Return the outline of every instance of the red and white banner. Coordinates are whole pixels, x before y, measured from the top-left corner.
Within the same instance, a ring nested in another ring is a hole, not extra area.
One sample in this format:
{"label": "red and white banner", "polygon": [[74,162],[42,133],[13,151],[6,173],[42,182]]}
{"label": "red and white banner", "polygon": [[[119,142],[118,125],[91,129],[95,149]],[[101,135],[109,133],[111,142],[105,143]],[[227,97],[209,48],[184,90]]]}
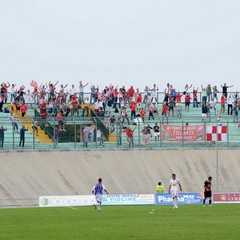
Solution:
{"label": "red and white banner", "polygon": [[186,142],[197,141],[204,141],[205,139],[205,130],[204,125],[197,125],[189,126],[191,125],[186,126],[172,125],[163,125],[163,141],[182,141]]}
{"label": "red and white banner", "polygon": [[207,126],[207,130],[206,128],[207,134],[207,138],[206,142],[207,141],[213,142],[211,141],[227,142],[227,126]]}
{"label": "red and white banner", "polygon": [[213,197],[214,203],[240,203],[240,193],[215,193],[217,194],[213,194]]}

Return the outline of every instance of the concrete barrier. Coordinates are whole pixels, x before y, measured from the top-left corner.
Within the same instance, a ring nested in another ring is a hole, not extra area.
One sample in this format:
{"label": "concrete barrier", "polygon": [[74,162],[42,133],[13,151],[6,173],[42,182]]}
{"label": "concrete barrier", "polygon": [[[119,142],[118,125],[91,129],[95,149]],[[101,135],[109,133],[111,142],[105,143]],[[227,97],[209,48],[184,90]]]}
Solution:
{"label": "concrete barrier", "polygon": [[[203,189],[203,183],[210,174],[213,178],[213,192],[216,188],[216,150],[150,150],[100,151],[72,151],[40,152],[0,152],[0,207],[13,206],[38,206],[38,196],[87,194],[91,194],[92,186],[96,183],[98,178],[102,177],[105,185],[110,193],[154,193],[157,182],[161,180],[167,191],[170,178],[172,173],[176,173],[177,177],[181,181],[184,192],[201,192]],[[218,188],[220,192],[239,192],[240,172],[240,150],[219,150],[218,158],[219,166]]]}

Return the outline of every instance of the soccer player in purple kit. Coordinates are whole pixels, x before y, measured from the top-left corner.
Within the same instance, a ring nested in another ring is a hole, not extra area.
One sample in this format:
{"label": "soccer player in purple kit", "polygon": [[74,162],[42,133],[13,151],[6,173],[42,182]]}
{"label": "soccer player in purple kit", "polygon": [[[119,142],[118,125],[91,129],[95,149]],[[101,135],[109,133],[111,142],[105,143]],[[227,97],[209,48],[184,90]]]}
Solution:
{"label": "soccer player in purple kit", "polygon": [[102,178],[99,178],[98,181],[98,183],[93,186],[92,190],[92,194],[96,195],[95,196],[96,202],[96,204],[94,204],[96,210],[97,207],[98,211],[101,211],[102,197],[103,191],[107,193],[108,195],[109,193],[105,187],[102,183]]}

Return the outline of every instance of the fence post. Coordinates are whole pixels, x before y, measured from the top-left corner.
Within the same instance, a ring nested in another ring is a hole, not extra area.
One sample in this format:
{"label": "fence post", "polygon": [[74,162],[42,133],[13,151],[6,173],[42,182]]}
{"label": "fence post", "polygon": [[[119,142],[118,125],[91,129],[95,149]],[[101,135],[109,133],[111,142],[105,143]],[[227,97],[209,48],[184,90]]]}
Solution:
{"label": "fence post", "polygon": [[77,138],[76,125],[75,119],[73,115],[74,125],[74,141],[75,145],[74,143],[75,147],[76,150],[77,145],[76,147],[77,142],[76,144]]}

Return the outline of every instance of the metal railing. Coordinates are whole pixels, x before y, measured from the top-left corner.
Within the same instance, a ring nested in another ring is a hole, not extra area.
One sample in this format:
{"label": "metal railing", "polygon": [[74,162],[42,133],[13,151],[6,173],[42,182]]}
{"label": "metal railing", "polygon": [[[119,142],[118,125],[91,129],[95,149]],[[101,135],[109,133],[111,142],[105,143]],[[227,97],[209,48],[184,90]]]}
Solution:
{"label": "metal railing", "polygon": [[[110,137],[110,133],[108,139],[103,136],[104,144],[100,146],[100,140],[96,137],[96,133],[99,127],[99,119],[92,117],[92,122],[75,119],[64,123],[64,127],[65,131],[59,131],[57,147],[53,143],[53,132],[54,126],[58,124],[54,118],[50,123],[48,127],[44,127],[42,122],[37,126],[39,131],[38,137],[31,127],[32,122],[18,122],[18,133],[10,122],[1,120],[1,125],[5,128],[4,137],[0,137],[4,141],[3,146],[3,150],[52,150],[54,147],[60,150],[79,150],[100,148],[105,149],[125,149],[129,148],[129,140],[126,134],[126,130],[129,126],[133,131],[133,148],[146,149],[157,149],[188,148],[212,148],[217,145],[220,148],[238,148],[240,145],[240,124],[231,122],[226,117],[222,122],[220,127],[218,122],[213,122],[193,120],[192,121],[176,120],[170,119],[168,124],[164,124],[161,118],[155,118],[154,120],[143,123],[140,118],[135,119],[130,125],[115,122],[114,129]],[[22,124],[28,126],[28,130],[25,134],[25,147],[19,147],[20,137],[19,131]],[[92,137],[88,139],[83,130],[87,126],[92,132]],[[104,127],[109,134],[112,127],[110,124]],[[155,125],[159,125],[159,133],[154,130]],[[145,128],[149,128],[147,132]],[[86,148],[86,140],[88,144]],[[39,122],[39,119],[34,119]]]}

